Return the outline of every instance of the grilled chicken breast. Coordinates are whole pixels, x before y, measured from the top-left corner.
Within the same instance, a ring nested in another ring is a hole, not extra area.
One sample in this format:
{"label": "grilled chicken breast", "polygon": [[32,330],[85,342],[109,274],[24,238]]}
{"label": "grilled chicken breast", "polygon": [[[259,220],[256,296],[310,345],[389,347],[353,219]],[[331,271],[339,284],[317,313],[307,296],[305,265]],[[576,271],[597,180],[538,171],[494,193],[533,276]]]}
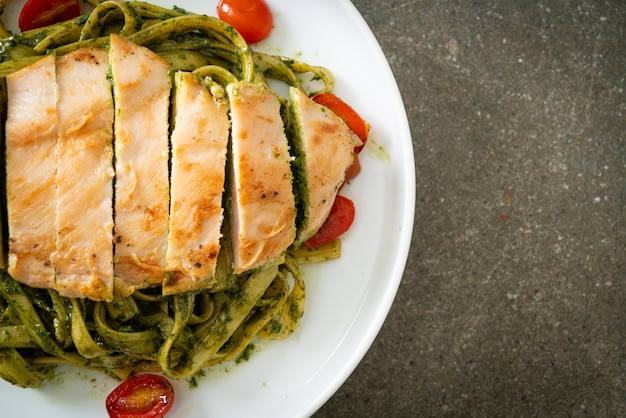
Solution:
{"label": "grilled chicken breast", "polygon": [[259,84],[241,82],[228,85],[227,90],[231,106],[232,176],[231,230],[233,250],[234,273],[240,273],[279,259],[295,237],[295,219],[296,213],[290,164],[291,159],[280,111],[280,103],[277,95],[267,87]]}
{"label": "grilled chicken breast", "polygon": [[316,233],[328,216],[340,186],[344,181],[346,172],[354,160],[354,148],[362,144],[360,140],[339,117],[327,108],[315,102],[299,89],[291,87],[289,91],[290,133],[293,148],[296,155],[295,168],[299,197],[299,221],[296,240],[294,245],[298,246]]}
{"label": "grilled chicken breast", "polygon": [[59,129],[56,150],[57,169],[56,176],[56,288],[62,296],[109,301],[113,299],[113,246],[112,242],[113,222],[112,204],[113,184],[113,104],[110,84],[107,78],[109,68],[107,51],[97,49],[80,49],[58,58],[56,63],[58,92],[57,112]]}
{"label": "grilled chicken breast", "polygon": [[[214,97],[202,81],[186,71],[175,73],[171,139],[169,133],[171,81],[169,64],[150,50],[112,34],[108,51],[83,49],[55,58],[52,54],[7,77],[8,109],[6,127],[7,202],[9,235],[8,271],[15,279],[33,287],[56,288],[63,296],[111,301],[114,291],[129,295],[135,289],[162,284],[163,295],[175,294],[212,285],[219,253],[222,263],[232,259],[232,272],[237,274],[282,261],[287,247],[299,244],[315,234],[327,217],[337,193],[354,158],[354,147],[362,144],[340,118],[296,88],[290,88],[288,140],[282,116],[282,100],[267,85],[241,82],[229,84],[222,96]],[[220,249],[222,228],[230,228],[227,249]],[[228,200],[228,224],[224,224],[224,200]],[[222,199],[225,189],[230,188],[228,199]]]}
{"label": "grilled chicken breast", "polygon": [[57,115],[57,90],[55,64],[55,55],[49,55],[33,64],[7,76],[7,118],[5,126],[6,145],[7,200],[9,240],[8,272],[13,278],[32,287],[47,288],[55,288],[55,272],[54,259],[56,246],[55,241],[56,186],[55,181],[56,166],[55,153],[58,132]]}
{"label": "grilled chicken breast", "polygon": [[198,78],[187,72],[177,72],[174,79],[175,92],[173,104],[174,116],[174,128],[171,137],[171,181],[170,222],[166,263],[167,277],[163,284],[163,294],[172,294],[195,289],[207,285],[215,273],[217,257],[220,250],[220,230],[223,218],[222,199],[224,188],[226,155],[230,124],[228,116],[228,105],[225,98],[215,98]]}
{"label": "grilled chicken breast", "polygon": [[164,278],[168,228],[169,190],[169,140],[168,123],[171,85],[168,63],[150,50],[112,34],[110,38],[109,57],[113,82],[113,89],[115,104],[115,122],[114,126],[116,159],[115,164],[116,177],[115,200],[114,272],[128,287],[129,292],[134,287],[142,288],[154,284],[161,284]]}

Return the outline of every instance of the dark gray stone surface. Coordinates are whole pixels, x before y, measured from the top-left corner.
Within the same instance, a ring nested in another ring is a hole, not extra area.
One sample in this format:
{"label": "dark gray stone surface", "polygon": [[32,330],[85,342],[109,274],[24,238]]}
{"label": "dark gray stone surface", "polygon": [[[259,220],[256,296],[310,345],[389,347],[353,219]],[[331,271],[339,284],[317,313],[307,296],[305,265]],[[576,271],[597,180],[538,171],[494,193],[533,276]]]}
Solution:
{"label": "dark gray stone surface", "polygon": [[396,300],[378,338],[352,376],[315,417],[494,416],[626,416],[626,93],[626,4],[623,0],[507,1],[353,0],[383,47],[399,84],[409,118],[415,151],[417,183],[416,218],[409,260]]}

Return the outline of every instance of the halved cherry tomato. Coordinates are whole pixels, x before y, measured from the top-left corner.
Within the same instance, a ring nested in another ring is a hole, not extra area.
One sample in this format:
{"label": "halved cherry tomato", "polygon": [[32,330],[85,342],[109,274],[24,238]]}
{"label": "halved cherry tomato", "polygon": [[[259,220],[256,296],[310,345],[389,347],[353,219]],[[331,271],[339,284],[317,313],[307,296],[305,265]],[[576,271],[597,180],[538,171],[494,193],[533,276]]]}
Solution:
{"label": "halved cherry tomato", "polygon": [[354,178],[360,173],[361,169],[359,158],[358,154],[354,153],[354,160],[352,164],[348,169],[345,176],[345,180],[346,182],[353,179]]}
{"label": "halved cherry tomato", "polygon": [[349,229],[353,222],[355,215],[355,210],[354,203],[349,199],[341,195],[337,195],[329,214],[327,218],[315,235],[303,243],[309,247],[317,247],[325,244],[339,237]]}
{"label": "halved cherry tomato", "polygon": [[268,5],[264,0],[220,0],[217,7],[217,13],[219,18],[234,27],[241,35],[247,43],[254,43],[265,39],[271,31],[273,24],[273,17]]}
{"label": "halved cherry tomato", "polygon": [[174,393],[173,388],[169,381],[160,375],[148,374],[139,374],[128,378],[109,394],[106,400],[106,408],[108,413],[111,418],[160,418],[164,416],[172,406],[174,399]]}
{"label": "halved cherry tomato", "polygon": [[80,15],[80,8],[78,0],[28,0],[22,8],[18,21],[18,25],[21,31],[25,31],[42,27],[74,18]]}
{"label": "halved cherry tomato", "polygon": [[367,141],[369,133],[370,125],[349,105],[333,93],[320,93],[313,96],[312,99],[319,104],[325,106],[342,119],[346,124],[361,140],[363,144],[355,148],[355,152],[359,153],[362,149]]}

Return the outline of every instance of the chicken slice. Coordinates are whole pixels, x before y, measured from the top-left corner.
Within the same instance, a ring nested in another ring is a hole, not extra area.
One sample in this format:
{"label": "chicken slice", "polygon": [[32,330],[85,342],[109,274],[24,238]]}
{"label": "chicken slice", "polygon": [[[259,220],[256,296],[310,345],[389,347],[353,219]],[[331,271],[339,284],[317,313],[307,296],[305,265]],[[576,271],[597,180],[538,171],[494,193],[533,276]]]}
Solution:
{"label": "chicken slice", "polygon": [[115,105],[114,139],[116,180],[115,197],[114,272],[119,279],[116,283],[122,293],[129,293],[134,288],[141,288],[162,283],[165,272],[165,258],[167,245],[169,196],[168,172],[169,156],[168,134],[169,100],[171,86],[168,63],[150,50],[112,34],[110,38],[109,57],[113,82],[113,90]]}
{"label": "chicken slice", "polygon": [[112,202],[113,186],[113,103],[110,84],[107,78],[109,68],[107,51],[99,49],[81,49],[57,58],[58,101],[57,106],[59,131],[56,152],[57,161],[56,186],[56,223],[57,227],[56,248],[56,288],[62,296],[111,301],[113,297],[113,246],[112,242],[113,224]]}
{"label": "chicken slice", "polygon": [[232,168],[233,176],[231,188],[232,197],[231,212],[234,273],[240,273],[280,259],[295,237],[295,202],[292,187],[291,159],[280,111],[280,104],[278,95],[263,85],[242,82],[228,85],[227,90],[231,106],[232,140]]}
{"label": "chicken slice", "polygon": [[173,105],[174,113],[174,127],[171,137],[171,173],[170,222],[166,263],[167,277],[163,284],[163,294],[173,294],[199,288],[207,285],[215,274],[217,256],[220,250],[220,230],[223,218],[222,199],[224,188],[226,152],[228,143],[230,123],[228,117],[228,106],[225,98],[215,98],[198,78],[187,72],[176,72],[174,80],[175,92]]}
{"label": "chicken slice", "polygon": [[346,171],[354,161],[354,147],[362,144],[360,140],[339,117],[327,108],[313,101],[300,89],[291,86],[289,93],[290,99],[289,109],[290,119],[289,133],[296,158],[294,165],[299,203],[299,215],[297,237],[294,245],[298,246],[316,233],[328,216],[338,191],[345,179]]}
{"label": "chicken slice", "polygon": [[55,152],[58,132],[57,115],[57,90],[55,66],[55,55],[49,55],[33,64],[7,76],[7,118],[5,126],[6,145],[7,218],[9,233],[8,273],[16,280],[33,287],[46,288],[55,288],[55,270],[54,261],[56,228],[55,223],[56,200],[55,191],[55,173],[56,169]]}

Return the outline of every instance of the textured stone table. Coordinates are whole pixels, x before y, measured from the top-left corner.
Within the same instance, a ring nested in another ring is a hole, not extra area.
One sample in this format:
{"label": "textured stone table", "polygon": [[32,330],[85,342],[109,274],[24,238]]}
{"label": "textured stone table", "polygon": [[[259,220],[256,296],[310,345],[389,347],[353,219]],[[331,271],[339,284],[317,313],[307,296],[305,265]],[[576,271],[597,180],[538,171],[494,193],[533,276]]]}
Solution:
{"label": "textured stone table", "polygon": [[353,0],[381,44],[399,83],[411,126],[417,170],[417,206],[411,253],[396,300],[379,336],[355,372],[316,417],[490,416],[626,416],[626,63],[626,4],[623,0],[513,1],[423,1]]}

